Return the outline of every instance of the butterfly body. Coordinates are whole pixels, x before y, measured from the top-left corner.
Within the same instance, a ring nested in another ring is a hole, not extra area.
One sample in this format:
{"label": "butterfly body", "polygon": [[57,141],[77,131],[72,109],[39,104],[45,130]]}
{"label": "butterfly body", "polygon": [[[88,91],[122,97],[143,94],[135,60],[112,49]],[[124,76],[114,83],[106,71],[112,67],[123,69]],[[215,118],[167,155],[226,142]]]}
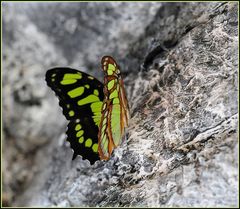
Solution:
{"label": "butterfly body", "polygon": [[54,68],[47,71],[46,76],[46,81],[48,85],[55,93],[59,99],[59,103],[63,110],[63,113],[69,122],[67,132],[67,142],[68,140],[74,152],[73,159],[78,155],[81,155],[83,159],[88,159],[92,165],[94,163],[99,159],[107,160],[109,159],[114,148],[118,146],[124,133],[124,128],[127,127],[129,116],[129,111],[119,67],[112,57],[108,56],[102,57],[102,68],[104,72],[104,83],[85,73],[71,68]]}

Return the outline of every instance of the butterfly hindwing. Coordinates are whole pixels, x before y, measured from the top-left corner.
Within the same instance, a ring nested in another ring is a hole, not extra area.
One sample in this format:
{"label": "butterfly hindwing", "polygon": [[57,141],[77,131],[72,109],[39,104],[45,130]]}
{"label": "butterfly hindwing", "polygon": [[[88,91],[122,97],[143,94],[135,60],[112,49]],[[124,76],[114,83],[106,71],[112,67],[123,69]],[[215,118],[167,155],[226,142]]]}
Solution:
{"label": "butterfly hindwing", "polygon": [[47,83],[56,94],[58,96],[60,105],[63,109],[63,114],[65,115],[66,119],[70,121],[68,125],[67,135],[67,139],[70,143],[71,147],[74,152],[73,159],[78,155],[81,155],[83,159],[88,159],[90,162],[92,164],[99,159],[98,150],[98,134],[99,126],[101,118],[101,110],[103,102],[104,97],[103,88],[103,84],[99,81],[91,76],[83,72],[78,71],[74,69],[68,68],[54,68],[47,71],[46,75],[46,79]]}
{"label": "butterfly hindwing", "polygon": [[98,133],[98,127],[94,126],[93,125],[90,117],[85,117],[85,118],[79,121],[71,121],[69,122],[67,132],[66,132],[68,137],[66,141],[70,141],[71,147],[74,151],[73,160],[77,155],[81,155],[83,159],[88,159],[90,162],[92,164],[98,160],[99,160],[98,149],[98,139],[96,133]]}

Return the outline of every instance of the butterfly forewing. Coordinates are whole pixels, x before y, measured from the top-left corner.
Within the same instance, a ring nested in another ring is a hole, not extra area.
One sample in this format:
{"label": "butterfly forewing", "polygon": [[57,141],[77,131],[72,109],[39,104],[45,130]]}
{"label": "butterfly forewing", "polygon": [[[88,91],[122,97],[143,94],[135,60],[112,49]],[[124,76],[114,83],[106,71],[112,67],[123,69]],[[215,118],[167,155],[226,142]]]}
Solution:
{"label": "butterfly forewing", "polygon": [[109,56],[102,57],[102,68],[105,74],[104,81],[104,95],[105,95],[102,108],[102,118],[100,123],[98,136],[99,140],[99,144],[98,148],[99,154],[101,159],[109,159],[112,152],[114,148],[118,146],[122,141],[122,135],[123,137],[125,127],[127,127],[129,118],[129,110],[122,79],[121,76],[119,67],[113,58]]}
{"label": "butterfly forewing", "polygon": [[83,72],[78,71],[70,68],[55,68],[47,71],[46,75],[46,79],[47,83],[56,94],[58,96],[60,105],[63,109],[63,113],[69,122],[68,126],[67,135],[67,140],[69,141],[74,152],[73,159],[78,155],[81,155],[83,159],[88,159],[90,162],[92,164],[99,159],[98,150],[98,135],[99,127],[102,116],[101,112],[104,96],[103,88],[103,84],[99,81],[91,76]]}

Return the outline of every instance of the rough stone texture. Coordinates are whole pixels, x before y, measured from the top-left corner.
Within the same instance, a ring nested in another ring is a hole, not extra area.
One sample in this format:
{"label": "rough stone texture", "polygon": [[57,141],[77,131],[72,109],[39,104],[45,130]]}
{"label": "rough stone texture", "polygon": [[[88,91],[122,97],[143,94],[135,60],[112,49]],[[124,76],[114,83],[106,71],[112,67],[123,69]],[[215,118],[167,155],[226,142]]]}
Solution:
{"label": "rough stone texture", "polygon": [[[2,134],[3,138],[3,206],[165,206],[211,207],[215,206],[238,206],[238,63],[238,3],[217,2],[196,3],[95,3],[2,3],[3,17],[3,71],[2,75],[3,95],[3,130]],[[98,162],[92,166],[86,161],[82,161],[81,157],[71,162],[72,152],[65,140],[65,133],[67,122],[61,112],[57,99],[46,85],[44,79],[46,70],[53,66],[71,66],[89,73],[101,79],[100,60],[104,54],[110,54],[118,60],[123,72],[131,110],[131,121],[124,143],[114,151],[112,158],[107,162]]]}

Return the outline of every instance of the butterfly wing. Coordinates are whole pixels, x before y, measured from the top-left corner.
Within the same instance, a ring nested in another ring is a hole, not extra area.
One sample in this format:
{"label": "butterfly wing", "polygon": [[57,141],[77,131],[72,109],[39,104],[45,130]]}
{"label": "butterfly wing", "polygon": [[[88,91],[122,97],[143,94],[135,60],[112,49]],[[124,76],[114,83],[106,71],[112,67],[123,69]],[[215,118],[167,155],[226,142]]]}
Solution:
{"label": "butterfly wing", "polygon": [[74,69],[68,68],[54,68],[47,71],[46,76],[46,81],[48,86],[55,92],[59,99],[59,103],[63,110],[64,115],[69,122],[67,132],[67,141],[69,141],[72,149],[74,150],[73,159],[78,155],[81,155],[83,159],[88,159],[90,162],[92,164],[99,159],[98,150],[98,135],[99,127],[101,119],[101,110],[103,102],[104,97],[103,88],[103,84],[99,81],[91,76],[83,72],[78,71]]}
{"label": "butterfly wing", "polygon": [[124,133],[124,129],[128,126],[129,114],[129,109],[127,100],[123,84],[123,80],[122,80],[119,67],[113,58],[109,56],[102,57],[102,68],[105,74],[104,81],[104,91],[105,97],[103,102],[102,111],[102,116],[99,128],[98,139],[99,137],[99,144],[98,148],[100,159],[109,159],[113,149],[117,147],[122,141],[122,137]]}

